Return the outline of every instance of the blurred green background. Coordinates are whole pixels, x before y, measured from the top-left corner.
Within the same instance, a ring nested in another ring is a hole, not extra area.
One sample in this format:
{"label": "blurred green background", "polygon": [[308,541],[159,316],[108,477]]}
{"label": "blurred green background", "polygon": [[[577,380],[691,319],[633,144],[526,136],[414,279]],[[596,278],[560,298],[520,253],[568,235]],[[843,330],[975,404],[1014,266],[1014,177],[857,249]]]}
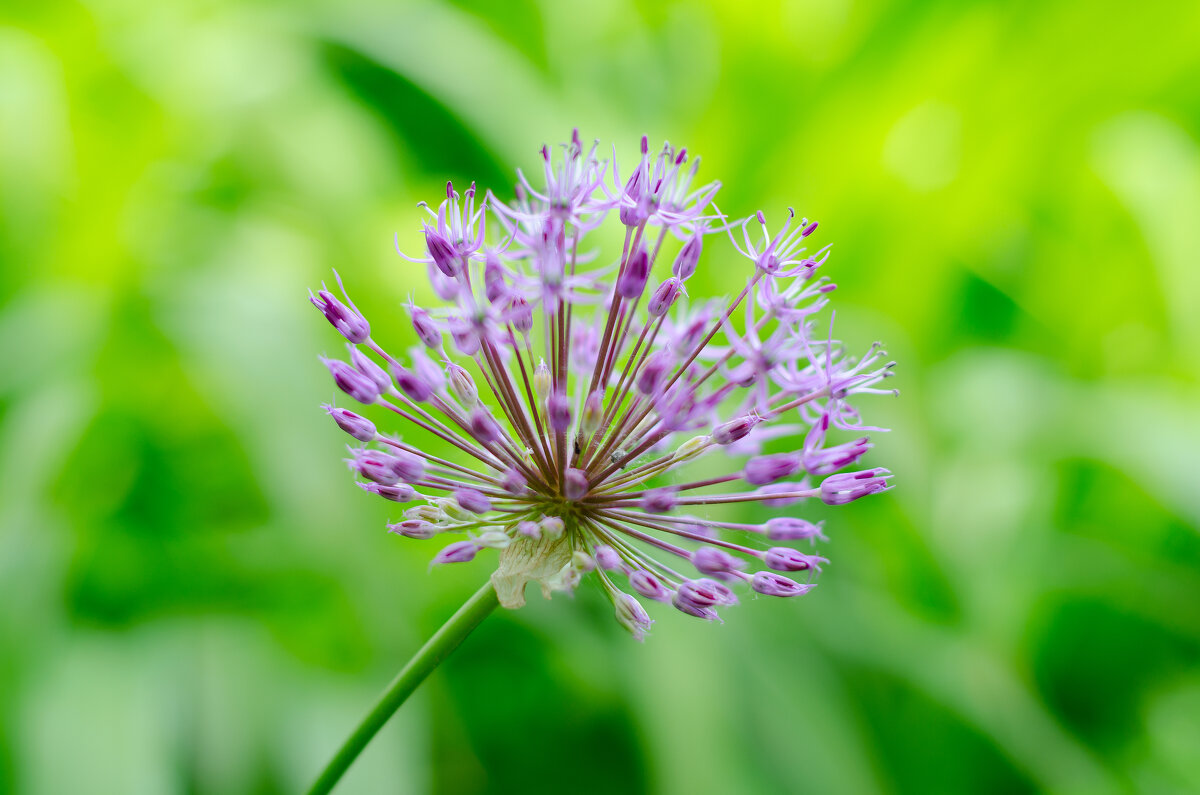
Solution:
{"label": "blurred green background", "polygon": [[[629,641],[594,588],[491,618],[382,733],[345,780],[343,792],[847,792],[1200,792],[1200,7],[1193,3],[806,1],[755,4],[503,2],[45,2],[0,8],[0,790],[23,793],[292,793],[304,787],[404,659],[486,577],[489,561],[426,573],[434,548],[384,535],[389,506],[356,490],[339,459],[345,439],[316,406],[333,395],[316,355],[340,346],[306,294],[337,266],[384,339],[404,340],[400,302],[421,279],[393,253],[393,235],[418,248],[418,199],[436,200],[446,179],[476,180],[507,195],[515,166],[535,166],[540,144],[565,140],[573,126],[630,156],[642,132],[704,155],[703,176],[722,179],[721,209],[738,216],[796,206],[833,242],[840,334],[858,346],[882,338],[900,364],[901,398],[862,401],[867,420],[892,427],[869,459],[898,473],[894,492],[828,512],[830,568],[804,600],[746,600],[718,627],[664,611],[645,645]],[[726,291],[741,284],[733,253],[712,246],[699,290]]]}

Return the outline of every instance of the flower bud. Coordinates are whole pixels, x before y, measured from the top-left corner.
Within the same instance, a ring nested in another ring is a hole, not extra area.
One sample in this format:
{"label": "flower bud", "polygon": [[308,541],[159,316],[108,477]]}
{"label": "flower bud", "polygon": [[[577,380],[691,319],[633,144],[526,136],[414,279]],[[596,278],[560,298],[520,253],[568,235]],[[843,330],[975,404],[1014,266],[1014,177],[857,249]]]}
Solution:
{"label": "flower bud", "polygon": [[592,556],[581,550],[577,550],[572,554],[571,565],[582,574],[588,573],[596,568],[596,561]]}
{"label": "flower bud", "polygon": [[353,459],[347,459],[347,464],[365,478],[381,485],[390,486],[398,483],[400,479],[393,466],[394,460],[392,456],[377,450],[355,450]]}
{"label": "flower bud", "polygon": [[554,516],[545,516],[540,520],[539,525],[542,534],[551,539],[561,537],[565,530],[565,526],[563,521],[560,517]]}
{"label": "flower bud", "polygon": [[645,570],[633,570],[628,577],[630,586],[642,596],[656,601],[665,602],[671,598],[671,591],[653,574]]}
{"label": "flower bud", "polygon": [[518,296],[512,300],[509,307],[508,316],[514,328],[519,332],[523,334],[529,333],[533,326],[533,310],[524,298]]}
{"label": "flower bud", "polygon": [[472,376],[461,366],[452,363],[446,366],[446,373],[451,393],[464,407],[473,407],[478,401],[478,390]]}
{"label": "flower bud", "polygon": [[824,538],[820,528],[823,522],[813,523],[803,519],[794,517],[775,517],[768,520],[765,525],[768,538],[775,540],[795,540],[819,538]]}
{"label": "flower bud", "polygon": [[678,278],[672,277],[659,284],[647,305],[647,311],[651,317],[660,317],[668,311],[677,299],[682,290],[682,285]]}
{"label": "flower bud", "polygon": [[659,350],[649,356],[640,369],[637,382],[637,387],[643,394],[650,395],[658,394],[669,376],[674,363],[673,355],[668,350]]}
{"label": "flower bud", "polygon": [[496,549],[504,549],[510,545],[511,539],[507,534],[499,530],[491,530],[483,533],[474,539],[476,546]]}
{"label": "flower bud", "polygon": [[533,380],[534,391],[540,396],[545,396],[549,395],[552,385],[552,378],[549,368],[543,359],[539,363],[535,369]]}
{"label": "flower bud", "polygon": [[375,425],[369,420],[353,412],[327,404],[321,405],[341,429],[357,440],[365,442],[373,441],[377,433]]}
{"label": "flower bud", "polygon": [[348,345],[351,361],[355,368],[374,382],[378,388],[380,393],[385,393],[391,386],[391,378],[381,367],[357,348]]}
{"label": "flower bud", "polygon": [[322,362],[329,370],[338,388],[353,399],[367,405],[374,403],[380,395],[380,389],[374,380],[342,361],[322,358]]}
{"label": "flower bud", "polygon": [[703,248],[703,234],[698,232],[685,242],[675,260],[672,267],[673,274],[679,279],[685,281],[694,274]]}
{"label": "flower bud", "polygon": [[410,538],[423,540],[431,538],[438,534],[438,527],[424,520],[407,519],[398,523],[387,524],[388,531]]}
{"label": "flower bud", "polygon": [[755,415],[747,415],[727,422],[715,428],[711,436],[717,444],[728,445],[745,438],[755,426],[761,422],[761,418]]}
{"label": "flower bud", "polygon": [[497,255],[489,250],[486,257],[483,277],[486,297],[489,302],[495,304],[501,301],[508,294],[508,287],[504,278],[503,268]]}
{"label": "flower bud", "polygon": [[472,356],[479,351],[481,345],[479,335],[473,327],[465,326],[463,327],[451,330],[451,335],[456,349],[464,355],[468,356]]}
{"label": "flower bud", "polygon": [[424,476],[424,462],[421,457],[403,450],[398,450],[390,457],[392,469],[398,478],[407,483],[418,481]]}
{"label": "flower bud", "polygon": [[775,547],[768,550],[764,555],[763,559],[768,568],[778,571],[802,571],[813,570],[820,571],[820,563],[829,561],[818,556],[806,555],[790,548],[784,547]]}
{"label": "flower bud", "polygon": [[428,253],[436,266],[446,277],[455,277],[462,269],[462,260],[456,252],[452,243],[431,226],[425,225],[424,231]]}
{"label": "flower bud", "polygon": [[660,514],[669,512],[675,508],[678,502],[676,490],[670,487],[662,487],[646,491],[640,500],[639,507],[649,513]]}
{"label": "flower bud", "polygon": [[751,459],[747,462],[743,471],[743,477],[749,483],[755,485],[764,485],[794,474],[800,469],[800,459],[798,455],[792,454],[777,454],[756,457]]}
{"label": "flower bud", "polygon": [[473,409],[469,417],[469,425],[471,434],[481,443],[487,445],[492,444],[501,438],[502,432],[492,415],[480,404]]}
{"label": "flower bud", "polygon": [[868,495],[884,491],[890,488],[886,480],[892,475],[887,469],[877,468],[858,472],[837,474],[828,477],[820,484],[820,495],[823,502],[830,505],[838,505],[847,503]]}
{"label": "flower bud", "polygon": [[710,621],[720,621],[718,614],[712,607],[698,604],[689,599],[681,593],[676,592],[671,601],[676,608],[685,614]]}
{"label": "flower bud", "polygon": [[471,541],[459,541],[451,544],[442,549],[431,562],[431,566],[449,563],[466,562],[473,560],[479,548]]}
{"label": "flower bud", "polygon": [[612,547],[605,545],[600,545],[594,548],[594,555],[597,565],[602,569],[608,571],[615,571],[621,569],[621,559],[619,555]]}
{"label": "flower bud", "polygon": [[755,573],[751,581],[751,588],[761,594],[780,597],[786,597],[803,595],[816,586],[812,584],[801,584],[783,576],[770,572],[760,571]]}
{"label": "flower bud", "polygon": [[617,278],[616,287],[616,294],[628,300],[638,298],[644,290],[649,276],[649,260],[648,255],[644,247],[639,247],[628,260],[626,266]]}
{"label": "flower bud", "polygon": [[701,435],[692,438],[685,442],[676,450],[675,457],[675,461],[682,461],[700,454],[712,444],[712,437],[707,435]]}
{"label": "flower bud", "polygon": [[548,421],[552,430],[558,432],[565,432],[570,428],[572,419],[571,405],[567,396],[555,390],[549,397],[547,407]]}
{"label": "flower bud", "polygon": [[593,434],[599,427],[603,417],[602,395],[601,390],[594,390],[585,401],[580,422],[580,429],[585,434]]}
{"label": "flower bud", "polygon": [[460,507],[475,514],[482,514],[486,513],[492,509],[492,504],[488,498],[476,489],[468,488],[459,488],[453,492],[455,500]]}
{"label": "flower bud", "polygon": [[541,538],[541,530],[537,523],[527,520],[522,520],[516,526],[517,532],[524,536],[536,540]]}
{"label": "flower bud", "polygon": [[700,572],[714,575],[733,572],[745,568],[745,562],[716,547],[701,547],[691,554],[692,565]]}
{"label": "flower bud", "polygon": [[515,496],[519,496],[524,495],[527,491],[527,480],[523,474],[515,467],[510,467],[505,472],[501,481],[504,490]]}
{"label": "flower bud", "polygon": [[442,334],[427,311],[410,303],[409,310],[413,327],[415,332],[422,343],[429,348],[436,349],[441,348]]}
{"label": "flower bud", "polygon": [[399,503],[409,502],[417,496],[415,490],[409,485],[402,483],[387,486],[376,483],[360,483],[359,487],[366,491],[376,494],[391,501]]}
{"label": "flower bud", "polygon": [[653,622],[640,603],[630,595],[618,592],[614,598],[614,603],[617,621],[630,632],[636,640],[643,641],[646,634]]}
{"label": "flower bud", "polygon": [[[335,329],[350,342],[356,344],[366,341],[370,335],[370,325],[353,304],[348,307],[331,294],[327,289],[323,289],[314,296],[310,290],[310,302],[320,310]],[[345,291],[335,270],[335,277],[345,296]]]}
{"label": "flower bud", "polygon": [[588,493],[590,486],[586,473],[582,470],[577,468],[568,468],[565,474],[563,486],[563,492],[565,497],[570,500],[580,500]]}
{"label": "flower bud", "polygon": [[404,515],[406,519],[424,521],[433,524],[437,524],[445,521],[449,518],[440,505],[420,505],[405,510]]}
{"label": "flower bud", "polygon": [[405,368],[398,363],[392,361],[389,365],[389,370],[397,388],[407,397],[414,402],[425,402],[433,395],[433,386],[413,372]]}

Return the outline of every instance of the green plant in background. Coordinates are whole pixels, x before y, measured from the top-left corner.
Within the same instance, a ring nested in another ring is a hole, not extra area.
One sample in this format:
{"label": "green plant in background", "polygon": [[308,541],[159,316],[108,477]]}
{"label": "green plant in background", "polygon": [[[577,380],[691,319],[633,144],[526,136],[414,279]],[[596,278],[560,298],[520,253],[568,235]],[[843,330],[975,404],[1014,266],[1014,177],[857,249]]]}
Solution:
{"label": "green plant in background", "polygon": [[[358,306],[406,346],[401,296],[435,300],[395,259],[393,232],[406,252],[421,246],[412,198],[438,194],[447,179],[504,185],[512,165],[539,167],[530,145],[577,125],[607,142],[687,133],[710,173],[729,177],[721,208],[804,206],[837,245],[838,323],[852,351],[884,338],[904,367],[904,400],[874,402],[870,419],[895,430],[872,451],[904,484],[886,498],[840,507],[823,553],[833,560],[813,597],[742,605],[725,625],[661,620],[648,644],[617,642],[610,605],[593,590],[493,615],[388,725],[343,780],[341,791],[556,792],[568,780],[581,791],[1187,792],[1200,788],[1200,673],[1200,494],[1197,490],[1200,251],[1200,107],[1195,96],[1200,10],[1186,4],[841,2],[721,3],[440,3],[52,0],[0,9],[0,689],[0,790],[162,792],[297,791],[308,785],[381,683],[477,586],[478,571],[447,566],[432,577],[412,550],[385,541],[386,503],[361,498],[331,451],[345,436],[313,422],[312,401],[335,396],[311,353],[338,354],[301,299],[335,267],[347,274]],[[687,286],[692,295],[734,295],[742,284],[720,269],[699,270]],[[773,514],[748,504],[733,520],[760,525]]]}
{"label": "green plant in background", "polygon": [[[817,223],[790,216],[773,237],[761,210],[754,219],[731,221],[715,207],[719,182],[692,189],[699,161],[667,144],[653,156],[644,136],[639,161],[622,181],[616,166],[596,157],[599,141],[585,152],[577,130],[557,161],[543,145],[545,185],[535,187],[522,174],[514,204],[505,207],[490,192],[477,211],[474,182],[462,198],[448,183],[444,200],[423,227],[426,255],[411,261],[425,266],[434,291],[447,305],[431,312],[410,302],[409,319],[420,344],[400,359],[381,346],[357,305],[324,289],[309,299],[348,343],[349,361],[323,359],[340,391],[363,405],[387,409],[404,420],[417,439],[381,434],[369,418],[328,404],[324,407],[340,428],[360,444],[347,461],[363,489],[397,503],[418,502],[388,529],[412,540],[467,533],[434,556],[433,564],[472,561],[483,548],[501,550],[492,578],[407,665],[320,776],[312,791],[329,792],[374,734],[428,673],[497,605],[522,608],[527,584],[571,594],[585,577],[595,580],[614,608],[617,621],[640,641],[654,622],[641,603],[617,584],[696,618],[719,621],[717,608],[739,603],[732,585],[775,598],[803,595],[812,588],[775,572],[814,574],[829,560],[773,543],[824,540],[820,525],[786,514],[753,525],[695,511],[757,503],[779,509],[813,498],[839,506],[889,489],[887,469],[848,471],[872,447],[866,436],[836,445],[826,442],[829,429],[868,430],[848,398],[859,393],[893,394],[875,385],[893,373],[877,344],[860,360],[848,355],[819,317],[836,285],[822,272],[830,247],[809,251]],[[731,235],[735,251],[749,261],[744,286],[730,303],[681,299],[702,261],[706,237],[733,231],[741,230],[745,248]],[[691,479],[682,470],[707,457],[723,459],[749,453],[749,460],[716,476]],[[594,235],[612,215],[625,233],[619,258],[594,250]],[[489,208],[500,231],[490,244],[486,235]],[[667,270],[671,273],[652,287],[655,268]],[[751,237],[751,220],[761,228],[761,242]],[[772,440],[785,451],[761,454]],[[685,563],[700,576],[678,573]],[[751,574],[747,562],[767,567]]]}

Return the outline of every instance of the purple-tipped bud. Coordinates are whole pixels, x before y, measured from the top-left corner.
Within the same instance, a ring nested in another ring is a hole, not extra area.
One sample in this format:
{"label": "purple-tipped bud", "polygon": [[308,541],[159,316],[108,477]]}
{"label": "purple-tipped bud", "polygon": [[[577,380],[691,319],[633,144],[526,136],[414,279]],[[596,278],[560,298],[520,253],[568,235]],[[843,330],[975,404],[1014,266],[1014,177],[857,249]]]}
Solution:
{"label": "purple-tipped bud", "polygon": [[427,225],[425,225],[425,234],[427,249],[434,264],[446,277],[456,277],[462,268],[462,260],[456,252],[452,243],[444,237],[435,229]]}
{"label": "purple-tipped bud", "polygon": [[745,568],[745,561],[734,557],[724,550],[714,547],[701,547],[691,554],[692,565],[701,573],[713,575],[727,574]]}
{"label": "purple-tipped bud", "polygon": [[588,492],[590,487],[586,473],[582,470],[577,468],[570,468],[566,470],[563,487],[564,495],[568,500],[581,500]]}
{"label": "purple-tipped bud", "polygon": [[429,348],[437,349],[441,347],[442,334],[427,311],[410,304],[410,312],[412,324],[415,332],[422,343]]}
{"label": "purple-tipped bud", "polygon": [[777,454],[753,458],[748,461],[743,472],[744,479],[749,483],[756,485],[764,485],[794,474],[799,470],[801,464],[799,455],[793,454]]}
{"label": "purple-tipped bud", "polygon": [[786,597],[804,595],[816,585],[810,584],[801,584],[780,575],[764,571],[760,571],[755,573],[751,581],[751,588],[761,594],[780,597]]}
{"label": "purple-tipped bud", "polygon": [[640,603],[629,594],[619,593],[614,598],[614,603],[617,621],[623,626],[628,629],[636,640],[643,641],[646,634],[653,622]]}
{"label": "purple-tipped bud", "polygon": [[684,243],[672,267],[673,274],[684,282],[694,274],[703,249],[703,234],[697,233]]}
{"label": "purple-tipped bud", "polygon": [[677,299],[682,290],[682,285],[678,278],[672,277],[663,281],[654,292],[647,306],[647,311],[651,317],[660,317],[668,311]]}
{"label": "purple-tipped bud", "polygon": [[527,520],[521,520],[516,527],[518,533],[533,540],[537,540],[541,538],[541,530],[537,523]]}
{"label": "purple-tipped bud", "polygon": [[762,421],[758,416],[750,415],[734,419],[715,428],[712,434],[713,441],[721,445],[729,445],[746,437],[754,427]]}
{"label": "purple-tipped bud", "polygon": [[322,358],[321,360],[329,370],[338,388],[353,399],[364,404],[374,403],[380,394],[380,390],[376,382],[345,362]]}
{"label": "purple-tipped bud", "polygon": [[488,445],[495,443],[501,438],[501,429],[497,422],[483,406],[479,405],[474,408],[469,417],[470,432],[475,439],[483,444]]}
{"label": "purple-tipped bud", "polygon": [[508,295],[508,287],[505,280],[502,266],[496,254],[489,251],[486,258],[484,273],[484,279],[485,295],[488,301],[494,304],[501,302]]}
{"label": "purple-tipped bud", "polygon": [[855,463],[873,446],[865,436],[850,442],[830,447],[805,450],[802,455],[803,466],[811,475],[823,475],[830,474]]}
{"label": "purple-tipped bud", "polygon": [[705,578],[683,582],[676,591],[675,602],[684,602],[690,605],[701,608],[719,605],[737,604],[737,598],[728,587],[711,579]]}
{"label": "purple-tipped bud", "polygon": [[639,507],[646,512],[659,514],[670,512],[676,507],[678,500],[675,490],[669,487],[663,487],[646,491],[639,503]]}
{"label": "purple-tipped bud", "polygon": [[416,402],[424,402],[432,396],[434,390],[432,385],[412,371],[408,370],[398,363],[393,362],[389,364],[389,370],[397,388],[409,399]]}
{"label": "purple-tipped bud", "polygon": [[[370,327],[368,322],[356,308],[347,306],[335,297],[326,289],[322,289],[315,296],[310,293],[310,300],[324,315],[334,328],[350,342],[356,344],[366,341],[370,335]],[[340,288],[342,283],[335,272]]]}
{"label": "purple-tipped bud", "polygon": [[375,438],[377,433],[375,425],[369,420],[353,412],[327,404],[321,405],[341,429],[357,440],[365,442],[371,441]]}
{"label": "purple-tipped bud", "polygon": [[560,392],[556,391],[549,396],[547,407],[548,421],[552,430],[559,432],[565,432],[571,427],[572,415],[570,401],[568,397]]}
{"label": "purple-tipped bud", "polygon": [[409,485],[402,483],[387,486],[377,483],[360,483],[357,484],[364,490],[378,495],[393,502],[402,503],[408,502],[414,499],[416,495],[415,490]]}
{"label": "purple-tipped bud", "polygon": [[451,331],[452,340],[456,349],[461,353],[467,356],[472,356],[479,351],[481,344],[479,335],[474,328],[470,327],[459,328]]}
{"label": "purple-tipped bud", "polygon": [[471,541],[459,541],[451,544],[442,549],[431,562],[431,566],[449,563],[468,562],[474,559],[479,548]]}
{"label": "purple-tipped bud", "polygon": [[352,459],[347,459],[346,463],[363,477],[378,484],[389,486],[396,484],[400,479],[393,466],[394,461],[393,457],[380,451],[372,450],[354,450]]}
{"label": "purple-tipped bud", "polygon": [[397,523],[387,524],[388,531],[410,538],[423,540],[431,538],[438,534],[438,530],[436,526],[429,522],[417,519],[410,519]]}
{"label": "purple-tipped bud", "polygon": [[775,540],[796,540],[820,538],[824,538],[821,529],[823,522],[813,523],[797,517],[775,517],[768,520],[765,525],[768,538]]}
{"label": "purple-tipped bud", "polygon": [[455,499],[460,507],[475,514],[482,514],[492,510],[492,504],[486,496],[477,490],[469,488],[458,488],[453,493]]}
{"label": "purple-tipped bud", "polygon": [[640,296],[644,290],[649,276],[649,259],[645,248],[639,247],[630,258],[625,268],[618,277],[616,285],[616,292],[620,297],[631,300]]}
{"label": "purple-tipped bud", "polygon": [[642,570],[634,570],[628,576],[630,586],[639,594],[649,599],[662,602],[668,601],[671,597],[672,593],[657,577],[648,571]]}
{"label": "purple-tipped bud", "polygon": [[722,621],[714,608],[699,606],[677,594],[672,598],[671,602],[676,608],[687,615],[703,619],[709,621]]}
{"label": "purple-tipped bud", "polygon": [[661,390],[674,365],[674,358],[668,350],[659,350],[649,356],[639,371],[637,382],[637,387],[644,395],[655,395]]}
{"label": "purple-tipped bud", "polygon": [[856,472],[831,475],[820,484],[820,493],[822,501],[830,505],[838,505],[847,503],[868,495],[888,490],[887,479],[891,474],[887,469],[877,468]]}
{"label": "purple-tipped bud", "polygon": [[812,555],[806,555],[790,548],[784,547],[775,547],[768,550],[763,557],[764,563],[770,568],[777,571],[804,571],[813,570],[820,571],[820,564],[828,561],[823,558]]}
{"label": "purple-tipped bud", "polygon": [[404,451],[396,451],[391,458],[392,470],[399,479],[407,483],[412,483],[420,480],[424,475],[424,462],[422,458],[414,454]]}
{"label": "purple-tipped bud", "polygon": [[391,378],[384,369],[357,348],[349,346],[351,362],[357,370],[375,382],[380,392],[385,393],[391,386]]}
{"label": "purple-tipped bud", "polygon": [[458,365],[452,363],[447,365],[446,370],[447,379],[451,393],[461,404],[467,407],[473,407],[478,401],[478,389],[470,373]]}
{"label": "purple-tipped bud", "polygon": [[524,298],[518,297],[511,302],[508,312],[508,316],[515,330],[523,334],[530,332],[533,326],[533,310],[527,301]]}
{"label": "purple-tipped bud", "polygon": [[595,559],[598,566],[602,569],[608,571],[613,571],[620,570],[621,566],[621,559],[619,555],[612,547],[605,545],[599,545],[593,550]]}
{"label": "purple-tipped bud", "polygon": [[527,479],[519,470],[514,467],[510,467],[505,472],[501,481],[503,487],[505,491],[515,496],[519,496],[524,495],[527,491]]}

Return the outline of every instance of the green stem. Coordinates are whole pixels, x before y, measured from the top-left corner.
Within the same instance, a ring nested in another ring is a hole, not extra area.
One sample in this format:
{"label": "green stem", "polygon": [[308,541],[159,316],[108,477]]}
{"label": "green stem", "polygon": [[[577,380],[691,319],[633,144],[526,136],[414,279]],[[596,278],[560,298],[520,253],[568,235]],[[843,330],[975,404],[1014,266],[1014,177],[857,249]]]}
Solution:
{"label": "green stem", "polygon": [[374,736],[421,683],[492,611],[499,603],[494,589],[490,581],[477,592],[439,629],[394,678],[376,704],[347,739],[310,789],[310,795],[323,795],[331,791],[346,771]]}

